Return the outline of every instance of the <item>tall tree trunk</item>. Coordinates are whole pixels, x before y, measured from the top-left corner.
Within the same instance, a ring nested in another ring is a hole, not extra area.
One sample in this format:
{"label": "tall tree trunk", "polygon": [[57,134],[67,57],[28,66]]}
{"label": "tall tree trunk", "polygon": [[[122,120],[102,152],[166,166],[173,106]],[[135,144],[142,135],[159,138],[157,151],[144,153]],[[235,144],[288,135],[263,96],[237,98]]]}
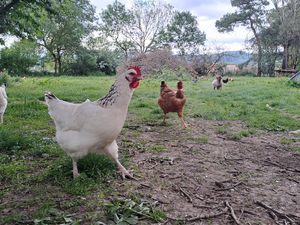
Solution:
{"label": "tall tree trunk", "polygon": [[257,76],[259,76],[259,78],[262,74],[262,49],[261,40],[256,30],[254,24],[254,22],[251,17],[250,19],[249,17],[251,29],[255,37],[257,46],[258,47],[258,51],[257,66]]}
{"label": "tall tree trunk", "polygon": [[257,76],[259,76],[259,78],[262,74],[262,48],[259,40],[258,49],[258,59],[256,60],[258,60],[257,64],[258,62],[257,67]]}
{"label": "tall tree trunk", "polygon": [[62,70],[62,63],[61,59],[62,59],[61,53],[61,49],[58,48],[57,51],[57,58],[58,70],[58,74],[61,74]]}
{"label": "tall tree trunk", "polygon": [[58,74],[61,74],[62,72],[62,67],[61,56],[59,55],[57,60],[58,64]]}
{"label": "tall tree trunk", "polygon": [[54,60],[54,70],[56,76],[58,73],[58,62],[56,58]]}
{"label": "tall tree trunk", "polygon": [[284,50],[283,51],[282,68],[283,69],[287,69],[288,67],[288,62],[289,50],[289,46],[288,41],[285,41],[285,42],[283,46]]}
{"label": "tall tree trunk", "polygon": [[56,55],[53,53],[52,54],[54,61],[54,71],[55,75],[57,75],[58,69],[58,63]]}

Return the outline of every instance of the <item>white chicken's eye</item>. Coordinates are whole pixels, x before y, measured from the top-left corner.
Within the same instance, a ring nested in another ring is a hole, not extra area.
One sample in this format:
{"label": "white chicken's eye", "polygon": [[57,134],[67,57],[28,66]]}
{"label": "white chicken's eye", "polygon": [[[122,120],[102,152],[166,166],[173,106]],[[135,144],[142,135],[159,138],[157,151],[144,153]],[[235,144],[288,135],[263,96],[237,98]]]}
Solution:
{"label": "white chicken's eye", "polygon": [[133,76],[137,75],[136,74],[132,72],[130,73],[128,74],[132,76]]}

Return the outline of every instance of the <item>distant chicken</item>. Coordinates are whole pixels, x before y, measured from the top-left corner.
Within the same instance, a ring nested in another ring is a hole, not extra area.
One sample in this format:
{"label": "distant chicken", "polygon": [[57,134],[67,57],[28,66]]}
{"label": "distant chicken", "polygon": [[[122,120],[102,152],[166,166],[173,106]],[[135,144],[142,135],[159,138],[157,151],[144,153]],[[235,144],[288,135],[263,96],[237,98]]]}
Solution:
{"label": "distant chicken", "polygon": [[228,76],[226,79],[222,79],[223,84],[224,83],[228,83],[229,79]]}
{"label": "distant chicken", "polygon": [[222,77],[219,75],[217,75],[213,81],[212,84],[214,90],[217,89],[218,90],[222,88]]}
{"label": "distant chicken", "polygon": [[183,128],[184,128],[188,127],[183,118],[183,108],[186,102],[186,97],[184,96],[183,89],[183,82],[181,81],[180,80],[177,84],[177,91],[170,88],[168,86],[164,81],[161,82],[160,91],[160,96],[158,100],[158,103],[160,107],[163,111],[164,112],[164,116],[163,123],[166,123],[166,114],[170,112],[177,112],[181,122]]}
{"label": "distant chicken", "polygon": [[7,107],[7,98],[5,85],[4,84],[0,86],[0,123],[3,123],[3,118],[5,111]]}
{"label": "distant chicken", "polygon": [[88,101],[78,104],[70,103],[59,99],[50,92],[45,92],[45,99],[49,113],[55,123],[56,129],[56,139],[58,143],[72,159],[73,163],[73,177],[79,176],[77,165],[77,161],[81,158],[90,153],[108,153],[116,163],[121,173],[123,178],[128,177],[133,178],[131,174],[122,166],[118,159],[118,147],[116,139],[123,127],[127,114],[129,104],[134,90],[137,88],[142,77],[139,67],[131,66],[123,74],[119,75],[106,96],[94,102]]}

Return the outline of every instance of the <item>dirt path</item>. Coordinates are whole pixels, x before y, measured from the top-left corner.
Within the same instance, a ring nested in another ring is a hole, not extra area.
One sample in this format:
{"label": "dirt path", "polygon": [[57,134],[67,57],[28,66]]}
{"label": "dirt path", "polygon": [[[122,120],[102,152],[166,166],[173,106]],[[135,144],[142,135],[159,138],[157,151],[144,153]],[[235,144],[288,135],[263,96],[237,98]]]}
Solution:
{"label": "dirt path", "polygon": [[[137,165],[140,177],[140,181],[129,181],[119,187],[119,191],[129,195],[133,193],[139,193],[147,198],[160,203],[160,207],[164,210],[169,218],[164,224],[293,224],[300,224],[300,154],[288,151],[288,147],[300,147],[299,137],[293,137],[283,133],[279,134],[274,133],[258,132],[253,135],[238,140],[233,134],[248,130],[246,126],[239,122],[225,122],[190,120],[188,130],[179,129],[179,123],[172,122],[171,126],[164,127],[160,126],[150,126],[130,128],[125,131],[121,139],[137,140],[143,143],[143,148],[133,151],[131,165]],[[290,145],[281,145],[283,138],[294,140]],[[139,137],[133,137],[137,130],[141,133]],[[144,147],[148,151],[143,151]]]}

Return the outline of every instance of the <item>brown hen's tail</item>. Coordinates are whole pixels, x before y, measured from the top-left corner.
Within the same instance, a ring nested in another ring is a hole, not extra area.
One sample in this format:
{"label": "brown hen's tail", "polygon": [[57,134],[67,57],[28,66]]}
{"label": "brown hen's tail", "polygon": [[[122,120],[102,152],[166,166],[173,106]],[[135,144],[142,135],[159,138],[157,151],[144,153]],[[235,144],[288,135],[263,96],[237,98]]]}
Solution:
{"label": "brown hen's tail", "polygon": [[162,93],[162,92],[167,85],[166,85],[165,81],[161,81],[160,89],[160,93]]}
{"label": "brown hen's tail", "polygon": [[161,81],[161,86],[159,87],[165,87],[166,85],[165,81]]}

